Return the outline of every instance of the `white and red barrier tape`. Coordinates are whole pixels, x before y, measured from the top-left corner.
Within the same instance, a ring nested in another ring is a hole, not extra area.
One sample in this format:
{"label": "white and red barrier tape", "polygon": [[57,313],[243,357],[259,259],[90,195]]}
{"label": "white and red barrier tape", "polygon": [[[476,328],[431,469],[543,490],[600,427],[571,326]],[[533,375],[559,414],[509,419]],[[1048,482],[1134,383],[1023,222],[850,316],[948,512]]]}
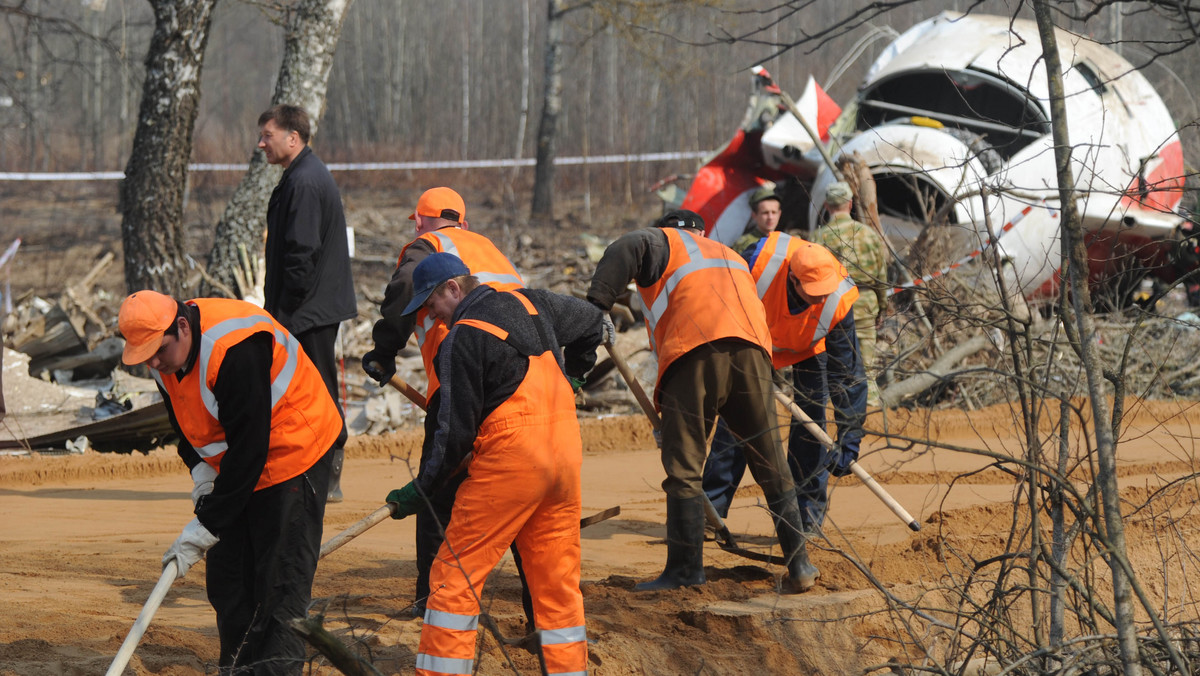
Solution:
{"label": "white and red barrier tape", "polygon": [[[512,158],[508,159],[493,159],[445,161],[379,162],[355,163],[330,163],[326,166],[332,171],[376,171],[497,168],[527,167],[536,165],[535,158]],[[555,158],[555,165],[564,166],[681,160],[704,158],[712,151],[679,151],[669,152],[567,157]],[[0,172],[0,181],[70,181],[93,180],[119,180],[124,178],[124,171],[102,171],[98,172],[53,172],[43,173],[21,172]],[[226,163],[192,163],[187,169],[194,172],[246,171],[249,164]]]}
{"label": "white and red barrier tape", "polygon": [[[930,281],[943,276],[973,260],[994,246],[1006,233],[1010,231],[1033,210],[1034,205],[1028,205],[1010,221],[1004,224],[991,240],[982,247],[972,251],[957,261],[944,268],[911,281],[905,284],[888,289],[886,295],[891,296],[897,293],[926,284]],[[1058,218],[1059,212],[1051,209],[1051,218]]]}

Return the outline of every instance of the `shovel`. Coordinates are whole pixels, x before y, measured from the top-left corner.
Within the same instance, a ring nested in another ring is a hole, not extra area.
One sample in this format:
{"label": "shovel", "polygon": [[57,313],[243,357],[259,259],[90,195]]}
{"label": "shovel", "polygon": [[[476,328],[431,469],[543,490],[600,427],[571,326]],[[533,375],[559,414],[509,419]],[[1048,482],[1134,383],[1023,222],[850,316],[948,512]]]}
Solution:
{"label": "shovel", "polygon": [[153,616],[161,604],[174,581],[178,576],[178,570],[173,559],[163,570],[159,580],[153,589],[149,597],[114,659],[106,673],[106,676],[120,676],[123,672],[141,639],[148,627]]}
{"label": "shovel", "polygon": [[[851,462],[850,467],[851,472],[857,477],[897,516],[914,532],[920,531],[920,524],[864,469],[855,462]],[[792,416],[802,423],[809,432],[821,443],[830,448],[836,448],[835,444],[825,431],[810,418],[798,405],[776,388],[774,394],[777,401],[787,407]]]}

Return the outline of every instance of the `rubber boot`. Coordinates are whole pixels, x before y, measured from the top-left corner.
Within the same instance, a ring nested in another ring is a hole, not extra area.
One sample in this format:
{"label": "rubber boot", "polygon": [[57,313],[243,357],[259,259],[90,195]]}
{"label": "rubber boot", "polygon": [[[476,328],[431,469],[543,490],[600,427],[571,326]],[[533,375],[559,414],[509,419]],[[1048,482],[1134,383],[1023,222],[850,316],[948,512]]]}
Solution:
{"label": "rubber boot", "polygon": [[327,503],[337,503],[343,501],[343,495],[340,486],[340,474],[341,476],[344,460],[344,448],[337,448],[334,450],[333,463],[330,475],[327,499]]}
{"label": "rubber boot", "polygon": [[803,526],[794,489],[776,496],[767,496],[768,505],[776,520],[777,533],[787,566],[788,573],[784,581],[783,588],[786,593],[798,593],[806,591],[814,586],[820,574],[818,569],[810,562],[806,548],[806,538],[802,530]]}
{"label": "rubber boot", "polygon": [[706,582],[703,567],[703,545],[705,516],[703,504],[703,495],[690,498],[679,498],[667,497],[667,561],[663,572],[656,580],[635,584],[634,591],[653,591],[700,585]]}

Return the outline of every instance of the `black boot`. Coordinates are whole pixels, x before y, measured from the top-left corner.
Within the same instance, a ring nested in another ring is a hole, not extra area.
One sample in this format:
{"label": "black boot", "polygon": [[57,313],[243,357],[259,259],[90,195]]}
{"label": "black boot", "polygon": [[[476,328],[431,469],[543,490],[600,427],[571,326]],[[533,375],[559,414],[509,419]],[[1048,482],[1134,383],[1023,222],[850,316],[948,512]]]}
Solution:
{"label": "black boot", "polygon": [[782,551],[787,562],[788,574],[784,582],[784,590],[789,593],[797,593],[806,591],[814,586],[820,574],[818,569],[810,562],[806,549],[806,538],[794,489],[776,496],[767,496],[768,505],[776,521],[776,528]]}
{"label": "black boot", "polygon": [[333,462],[329,482],[329,487],[327,495],[327,502],[332,503],[342,502],[343,498],[342,492],[340,488],[340,474],[341,476],[344,460],[344,448],[339,448],[334,449]]}
{"label": "black boot", "polygon": [[665,569],[657,579],[635,585],[634,591],[656,591],[705,584],[705,577],[703,567],[703,546],[705,515],[703,505],[704,495],[691,498],[677,498],[667,497],[667,539],[668,551]]}

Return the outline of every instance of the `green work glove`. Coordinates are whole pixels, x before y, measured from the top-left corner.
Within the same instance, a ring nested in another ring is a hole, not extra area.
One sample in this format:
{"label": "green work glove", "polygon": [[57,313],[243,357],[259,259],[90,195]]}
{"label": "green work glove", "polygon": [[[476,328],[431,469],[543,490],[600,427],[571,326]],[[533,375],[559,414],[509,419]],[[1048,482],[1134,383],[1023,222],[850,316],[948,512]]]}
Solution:
{"label": "green work glove", "polygon": [[573,392],[578,393],[582,390],[583,386],[587,383],[585,379],[568,376],[568,380],[572,388]]}
{"label": "green work glove", "polygon": [[413,481],[402,488],[393,490],[386,496],[385,503],[395,505],[392,511],[391,518],[398,520],[416,514],[419,510],[423,501]]}

